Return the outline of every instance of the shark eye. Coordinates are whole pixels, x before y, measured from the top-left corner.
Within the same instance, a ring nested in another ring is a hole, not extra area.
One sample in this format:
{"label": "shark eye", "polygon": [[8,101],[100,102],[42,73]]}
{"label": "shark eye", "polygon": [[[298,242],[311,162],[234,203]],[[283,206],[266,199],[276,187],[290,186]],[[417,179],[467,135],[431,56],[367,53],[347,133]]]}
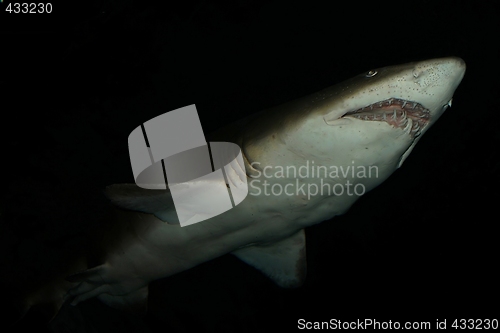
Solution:
{"label": "shark eye", "polygon": [[375,76],[378,72],[375,70],[371,70],[366,73],[366,77],[371,77]]}

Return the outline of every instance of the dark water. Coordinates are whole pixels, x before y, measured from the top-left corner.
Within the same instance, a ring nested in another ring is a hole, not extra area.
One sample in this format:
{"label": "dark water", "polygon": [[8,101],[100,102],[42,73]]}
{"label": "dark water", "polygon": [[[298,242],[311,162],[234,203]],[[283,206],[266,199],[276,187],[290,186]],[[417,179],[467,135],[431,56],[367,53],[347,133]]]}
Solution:
{"label": "dark water", "polygon": [[300,317],[310,321],[361,319],[432,321],[459,318],[491,318],[499,312],[492,305],[498,298],[498,243],[496,235],[500,133],[498,129],[498,12],[493,3],[420,1],[414,4],[401,2],[397,5],[320,3],[264,1],[195,1],[180,5],[101,1],[75,5],[55,5],[53,14],[2,14],[2,71],[0,75],[4,170],[1,213],[3,301],[7,306],[1,323],[7,327],[15,316],[14,296],[62,265],[87,244],[85,233],[96,229],[108,205],[101,191],[108,184],[133,182],[127,147],[127,136],[137,125],[163,113],[195,102],[205,133],[262,109],[320,90],[371,68],[443,56],[459,56],[467,62],[467,74],[455,94],[453,107],[428,131],[402,167],[381,186],[358,201],[346,215],[307,229],[308,277],[303,288],[282,290],[254,269],[227,255],[170,278],[154,282],[150,287],[150,311],[144,319],[123,314],[92,299],[75,307],[65,306],[50,325],[43,324],[43,312],[34,310],[10,329],[61,332],[184,332],[191,331],[230,332],[294,330]]}

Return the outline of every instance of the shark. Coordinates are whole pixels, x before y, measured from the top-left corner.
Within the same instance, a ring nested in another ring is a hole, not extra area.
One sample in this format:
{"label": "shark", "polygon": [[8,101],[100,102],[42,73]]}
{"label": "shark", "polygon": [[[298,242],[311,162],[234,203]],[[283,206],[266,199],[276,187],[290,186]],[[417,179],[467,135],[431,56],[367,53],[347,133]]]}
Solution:
{"label": "shark", "polygon": [[220,256],[230,253],[260,271],[282,288],[295,288],[304,283],[307,270],[305,228],[345,213],[363,194],[380,184],[402,165],[421,138],[451,104],[454,93],[465,74],[466,63],[458,57],[445,57],[373,69],[318,92],[258,113],[221,129],[210,135],[210,141],[232,142],[240,147],[244,163],[232,163],[233,172],[227,172],[227,182],[236,187],[243,186],[242,174],[248,184],[248,195],[239,205],[221,214],[201,222],[183,227],[179,225],[170,191],[145,189],[133,184],[117,184],[109,186],[103,191],[114,207],[110,217],[114,221],[97,237],[91,252],[97,260],[95,265],[89,265],[89,260],[83,256],[62,272],[58,282],[26,298],[24,310],[50,296],[56,310],[66,301],[74,305],[94,297],[111,307],[136,313],[147,312],[148,284],[155,280],[168,277]]}

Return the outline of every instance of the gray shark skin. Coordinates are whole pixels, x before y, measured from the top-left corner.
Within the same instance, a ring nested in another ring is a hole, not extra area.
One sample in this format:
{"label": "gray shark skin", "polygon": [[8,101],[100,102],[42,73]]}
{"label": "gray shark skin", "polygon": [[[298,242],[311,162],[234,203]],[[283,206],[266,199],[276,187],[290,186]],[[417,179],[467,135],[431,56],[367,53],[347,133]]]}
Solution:
{"label": "gray shark skin", "polygon": [[[100,265],[88,269],[86,258],[80,258],[70,269],[77,273],[27,298],[25,308],[37,303],[49,293],[52,300],[58,300],[57,309],[67,299],[72,299],[73,306],[94,296],[113,308],[142,313],[146,310],[149,282],[175,274],[225,254],[231,253],[262,272],[283,288],[301,286],[306,276],[305,228],[345,213],[360,195],[375,188],[401,166],[422,136],[451,104],[452,97],[465,72],[465,62],[460,58],[448,57],[374,69],[316,93],[259,113],[220,130],[210,136],[210,141],[224,141],[238,144],[243,154],[245,164],[232,167],[243,169],[247,177],[249,193],[245,200],[233,209],[210,219],[185,227],[179,227],[169,190],[145,190],[133,184],[119,184],[106,187],[105,194],[115,206],[112,227],[100,234],[94,252],[98,253]],[[337,177],[314,175],[280,174],[287,166],[298,169],[302,166],[341,170],[364,169],[376,170],[376,174],[365,176],[349,172],[338,172]],[[243,186],[235,171],[227,180],[235,186]],[[336,188],[345,190],[341,193],[327,192],[313,193],[315,189]],[[356,188],[363,193],[352,193]]]}

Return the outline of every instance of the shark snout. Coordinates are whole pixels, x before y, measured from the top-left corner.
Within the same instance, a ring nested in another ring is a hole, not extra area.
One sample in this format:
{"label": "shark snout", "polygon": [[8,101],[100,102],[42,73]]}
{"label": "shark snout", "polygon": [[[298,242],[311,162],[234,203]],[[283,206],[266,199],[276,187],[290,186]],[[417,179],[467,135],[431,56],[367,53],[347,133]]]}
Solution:
{"label": "shark snout", "polygon": [[465,61],[462,59],[458,57],[448,57],[443,60],[450,66],[452,66],[458,70],[465,72],[466,66]]}
{"label": "shark snout", "polygon": [[417,83],[422,76],[422,84],[429,83],[437,83],[440,85],[448,84],[450,89],[454,91],[461,81],[465,73],[466,65],[464,60],[458,57],[448,57],[444,58],[441,58],[429,60],[419,63],[413,71],[413,75]]}
{"label": "shark snout", "polygon": [[444,80],[451,80],[460,82],[465,72],[466,65],[462,58],[455,57],[448,57],[442,58],[428,60],[416,63],[412,73],[416,83],[425,78],[426,80],[420,83],[429,83]]}
{"label": "shark snout", "polygon": [[458,85],[462,79],[465,73],[466,67],[465,61],[462,59],[458,57],[449,57],[447,58],[443,58],[442,62],[443,63],[439,65],[444,68],[444,70],[448,76],[450,76],[455,82],[457,86],[459,86]]}
{"label": "shark snout", "polygon": [[420,102],[430,111],[434,118],[439,117],[446,108],[451,105],[451,100],[456,89],[464,76],[466,67],[464,60],[458,57],[448,57],[444,58],[432,59],[415,63],[410,75],[414,90],[410,85],[409,93],[410,95],[412,90],[415,92],[414,100]]}

